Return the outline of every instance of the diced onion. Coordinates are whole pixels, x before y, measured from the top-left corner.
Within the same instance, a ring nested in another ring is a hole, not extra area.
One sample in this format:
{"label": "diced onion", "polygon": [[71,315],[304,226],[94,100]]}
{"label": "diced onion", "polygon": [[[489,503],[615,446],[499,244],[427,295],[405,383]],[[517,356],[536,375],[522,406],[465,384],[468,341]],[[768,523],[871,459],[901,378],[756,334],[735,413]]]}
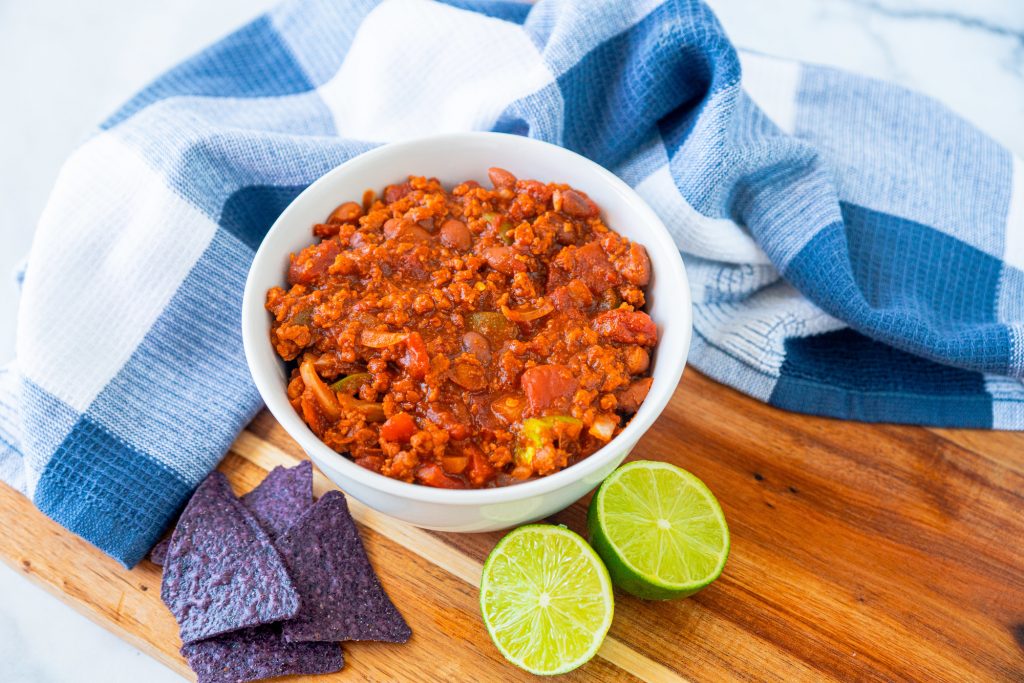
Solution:
{"label": "diced onion", "polygon": [[341,406],[348,410],[355,411],[361,413],[368,422],[381,422],[385,421],[386,417],[382,403],[378,403],[366,401],[354,398],[346,394],[339,394],[337,398]]}
{"label": "diced onion", "polygon": [[360,335],[360,344],[370,348],[385,348],[402,342],[408,337],[408,333],[402,332],[392,332],[372,330],[363,330]]}
{"label": "diced onion", "polygon": [[335,420],[340,416],[340,407],[336,396],[320,378],[316,372],[312,358],[308,357],[300,365],[300,372],[304,385],[309,389],[319,405],[324,415],[330,419]]}
{"label": "diced onion", "polygon": [[542,299],[540,304],[536,307],[531,309],[512,309],[502,303],[501,307],[501,311],[507,319],[516,322],[528,322],[545,316],[551,313],[554,309],[552,302],[546,299]]}
{"label": "diced onion", "polygon": [[618,419],[611,415],[603,414],[597,416],[594,420],[589,430],[588,430],[591,435],[606,442],[611,440],[615,429],[618,425]]}

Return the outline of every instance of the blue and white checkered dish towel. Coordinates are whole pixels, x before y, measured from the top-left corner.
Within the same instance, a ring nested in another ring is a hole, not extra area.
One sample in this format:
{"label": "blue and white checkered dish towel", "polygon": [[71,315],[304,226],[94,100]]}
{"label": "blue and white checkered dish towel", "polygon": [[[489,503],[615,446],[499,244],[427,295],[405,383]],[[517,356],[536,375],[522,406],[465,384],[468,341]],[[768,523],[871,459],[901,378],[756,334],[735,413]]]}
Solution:
{"label": "blue and white checkered dish towel", "polygon": [[859,420],[1013,429],[1024,427],[1024,164],[936,102],[889,85],[823,68],[736,52],[706,6],[681,0],[600,1],[543,0],[534,6],[478,0],[313,0],[283,5],[166,74],[117,111],[66,163],[40,223],[23,282],[16,365],[1,378],[0,476],[27,492],[44,512],[129,566],[139,560],[261,404],[244,362],[239,329],[241,293],[251,255],[275,217],[309,183],[338,164],[381,142],[454,130],[497,130],[538,137],[578,151],[616,171],[662,215],[684,256],[695,300],[692,366],[759,399],[787,409]]}

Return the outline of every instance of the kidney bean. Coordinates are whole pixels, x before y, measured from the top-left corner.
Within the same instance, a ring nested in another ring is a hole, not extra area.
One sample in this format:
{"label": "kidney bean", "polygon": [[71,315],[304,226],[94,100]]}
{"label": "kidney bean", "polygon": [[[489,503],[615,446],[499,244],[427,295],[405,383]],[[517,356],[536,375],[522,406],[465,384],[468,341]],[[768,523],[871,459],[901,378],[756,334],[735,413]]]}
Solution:
{"label": "kidney bean", "polygon": [[363,209],[361,205],[355,202],[345,202],[337,207],[328,217],[326,222],[330,224],[352,223],[356,223],[363,214]]}
{"label": "kidney bean", "polygon": [[314,236],[322,238],[328,238],[337,236],[339,234],[341,225],[340,223],[322,223],[318,224],[314,224],[313,231]]}
{"label": "kidney bean", "polygon": [[491,348],[487,338],[478,332],[472,331],[467,331],[463,336],[463,347],[465,351],[474,355],[484,364],[488,364],[491,359]]}
{"label": "kidney bean", "polygon": [[430,234],[418,224],[414,224],[404,219],[391,218],[383,224],[383,232],[388,239],[405,242],[427,242],[430,238]]}
{"label": "kidney bean", "polygon": [[599,214],[599,210],[595,203],[587,197],[573,190],[569,189],[561,192],[561,210],[571,216],[578,218],[591,218],[595,217]]}
{"label": "kidney bean", "polygon": [[431,234],[418,225],[414,224],[410,225],[406,225],[401,231],[398,238],[402,241],[411,242],[428,242],[431,238]]}
{"label": "kidney bean", "polygon": [[635,413],[649,392],[654,378],[648,377],[633,382],[629,386],[617,393],[618,405],[617,409],[621,412],[626,413]]}
{"label": "kidney bean", "polygon": [[627,344],[634,344],[653,347],[657,341],[657,329],[655,324],[648,314],[641,311],[629,311],[621,309],[616,309],[599,314],[592,322],[592,328],[602,336],[616,342]]}
{"label": "kidney bean", "polygon": [[623,277],[629,282],[634,285],[643,287],[650,283],[651,267],[650,260],[645,248],[639,244],[634,242],[631,243],[629,252],[624,262],[620,266],[619,270]]}
{"label": "kidney bean", "polygon": [[312,245],[292,257],[288,273],[288,280],[291,285],[297,284],[308,285],[313,283],[319,278],[325,275],[328,269],[334,262],[341,250],[339,242],[333,239],[328,239],[316,245]]}
{"label": "kidney bean", "polygon": [[362,198],[362,206],[364,213],[369,213],[370,210],[375,200],[376,196],[375,190],[368,189],[364,191]]}
{"label": "kidney bean", "polygon": [[517,252],[510,247],[504,246],[486,248],[481,254],[488,264],[493,269],[505,274],[512,274],[516,272],[523,272],[527,271],[526,264],[516,258]]}
{"label": "kidney bean", "polygon": [[466,225],[462,221],[455,219],[448,219],[443,224],[440,231],[440,240],[443,245],[449,248],[463,251],[468,250],[472,243],[472,234]]}
{"label": "kidney bean", "polygon": [[514,188],[517,179],[513,174],[503,169],[496,167],[488,168],[488,176],[495,188]]}
{"label": "kidney bean", "polygon": [[391,204],[406,196],[412,189],[411,185],[407,182],[397,185],[388,185],[384,191],[384,200],[386,204]]}
{"label": "kidney bean", "polygon": [[607,254],[601,246],[599,242],[595,240],[577,249],[575,253],[575,261],[572,272],[575,278],[582,280],[593,292],[600,294],[613,287],[621,282],[621,276],[609,260]]}
{"label": "kidney bean", "polygon": [[646,371],[649,367],[650,359],[648,352],[645,348],[638,346],[631,346],[626,349],[625,360],[626,369],[631,374],[638,375]]}

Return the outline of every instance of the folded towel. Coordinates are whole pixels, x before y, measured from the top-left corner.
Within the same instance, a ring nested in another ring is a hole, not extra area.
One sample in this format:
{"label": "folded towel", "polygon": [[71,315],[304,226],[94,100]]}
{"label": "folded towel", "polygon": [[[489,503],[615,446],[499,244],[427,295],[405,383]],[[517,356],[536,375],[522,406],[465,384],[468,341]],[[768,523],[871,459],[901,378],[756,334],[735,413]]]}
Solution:
{"label": "folded towel", "polygon": [[672,232],[686,263],[695,302],[692,366],[763,401],[792,410],[858,420],[1015,429],[1024,428],[1024,164],[935,102],[893,86],[818,67],[736,52],[710,10],[696,1],[648,0],[638,2],[543,0],[535,5],[477,0],[312,0],[284,4],[166,74],[125,104],[67,161],[41,220],[23,280],[15,365],[0,377],[0,477],[26,491],[42,511],[129,566],[139,561],[260,405],[243,357],[239,328],[241,291],[252,254],[275,217],[305,186],[336,165],[381,142],[452,130],[496,130],[537,137],[576,150],[615,171],[650,202]]}

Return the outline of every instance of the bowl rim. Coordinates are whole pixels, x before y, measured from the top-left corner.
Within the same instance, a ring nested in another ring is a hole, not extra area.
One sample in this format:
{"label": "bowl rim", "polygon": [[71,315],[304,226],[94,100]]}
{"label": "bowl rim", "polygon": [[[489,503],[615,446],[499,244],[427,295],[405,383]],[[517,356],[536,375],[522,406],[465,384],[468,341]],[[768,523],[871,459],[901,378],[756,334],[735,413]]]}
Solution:
{"label": "bowl rim", "polygon": [[244,352],[251,376],[264,403],[278,422],[315,462],[321,458],[331,462],[340,473],[365,487],[409,501],[461,506],[515,502],[544,495],[568,486],[599,470],[621,452],[623,443],[634,445],[662,413],[680,381],[688,356],[692,333],[692,306],[690,289],[681,257],[669,260],[671,272],[656,275],[670,278],[677,289],[672,294],[678,301],[673,324],[682,326],[682,349],[677,358],[659,357],[651,377],[664,376],[667,381],[656,394],[653,390],[621,433],[585,459],[548,476],[509,486],[478,489],[441,489],[394,479],[366,469],[327,446],[303,422],[287,400],[277,400],[276,393],[284,396],[270,372],[260,366],[255,354],[258,343],[269,344],[264,304],[265,292],[256,292],[256,274],[273,265],[280,254],[270,254],[267,244],[275,233],[289,230],[292,214],[322,187],[380,157],[401,157],[402,153],[423,145],[443,145],[447,150],[462,144],[488,139],[498,145],[513,144],[564,158],[565,162],[586,166],[624,199],[651,237],[644,245],[649,248],[669,249],[678,255],[679,250],[660,218],[641,196],[617,176],[595,162],[573,151],[541,140],[505,133],[476,131],[440,134],[384,144],[357,155],[326,172],[296,196],[275,221],[262,240],[249,267],[243,294],[241,323]]}

